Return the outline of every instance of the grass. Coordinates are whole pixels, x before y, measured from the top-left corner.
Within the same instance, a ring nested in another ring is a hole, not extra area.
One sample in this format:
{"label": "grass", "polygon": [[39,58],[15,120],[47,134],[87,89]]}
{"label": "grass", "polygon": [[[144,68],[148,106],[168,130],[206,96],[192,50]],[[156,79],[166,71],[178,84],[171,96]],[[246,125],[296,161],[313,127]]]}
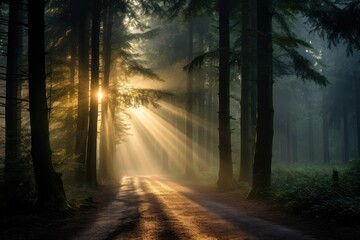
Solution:
{"label": "grass", "polygon": [[352,223],[359,222],[360,218],[360,160],[349,162],[348,165],[337,168],[339,175],[338,181],[333,181],[333,169],[330,167],[293,167],[289,168],[275,167],[273,171],[273,182],[271,190],[271,201],[277,205],[285,208],[287,211],[307,217],[313,217],[333,221],[345,223]]}

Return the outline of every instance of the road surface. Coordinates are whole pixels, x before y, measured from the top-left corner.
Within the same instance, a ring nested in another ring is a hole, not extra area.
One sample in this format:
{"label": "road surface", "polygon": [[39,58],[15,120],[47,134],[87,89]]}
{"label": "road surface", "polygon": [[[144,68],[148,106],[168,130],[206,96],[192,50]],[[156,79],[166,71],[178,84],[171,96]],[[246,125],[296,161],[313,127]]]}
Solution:
{"label": "road surface", "polygon": [[247,215],[239,210],[208,199],[203,196],[196,194],[190,189],[162,177],[150,176],[123,177],[116,196],[106,208],[95,216],[91,225],[76,235],[72,239],[87,240],[92,239],[96,240],[109,239],[198,239],[202,240],[211,239],[237,239],[250,240],[254,239],[275,240],[306,240],[315,239],[294,230]]}

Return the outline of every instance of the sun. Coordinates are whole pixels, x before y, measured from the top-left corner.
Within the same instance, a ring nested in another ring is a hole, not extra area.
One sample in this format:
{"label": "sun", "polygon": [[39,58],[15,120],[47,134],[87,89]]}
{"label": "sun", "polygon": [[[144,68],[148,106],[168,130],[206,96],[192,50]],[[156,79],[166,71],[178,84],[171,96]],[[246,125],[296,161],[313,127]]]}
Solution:
{"label": "sun", "polygon": [[100,90],[98,93],[98,101],[101,102],[103,98],[103,94]]}

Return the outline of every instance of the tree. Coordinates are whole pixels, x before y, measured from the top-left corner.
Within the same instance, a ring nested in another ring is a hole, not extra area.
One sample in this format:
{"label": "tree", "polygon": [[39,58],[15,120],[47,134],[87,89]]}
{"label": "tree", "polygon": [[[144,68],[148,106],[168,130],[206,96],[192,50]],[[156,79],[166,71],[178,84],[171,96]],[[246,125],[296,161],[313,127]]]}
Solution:
{"label": "tree", "polygon": [[19,91],[21,87],[21,74],[20,69],[22,56],[23,27],[22,19],[23,15],[21,10],[24,6],[22,0],[14,0],[9,3],[10,8],[9,13],[8,41],[7,52],[6,81],[6,95],[5,118],[6,130],[5,145],[5,174],[7,190],[9,198],[9,204],[13,204],[15,200],[19,200],[19,196],[16,196],[21,181],[24,176],[25,167],[25,163],[21,161],[20,155],[20,144],[21,124],[19,124],[21,114],[20,105],[21,103]]}
{"label": "tree", "polygon": [[253,177],[252,186],[248,196],[251,199],[262,198],[266,195],[271,183],[272,144],[273,138],[273,116],[274,112],[273,107],[273,101],[272,88],[273,84],[272,67],[272,0],[258,0],[257,5],[257,32],[258,66],[257,71],[258,109],[256,146],[253,170]]}
{"label": "tree", "polygon": [[78,66],[79,70],[78,93],[78,107],[77,116],[76,139],[75,153],[78,158],[78,166],[76,170],[76,178],[78,182],[83,182],[85,179],[85,169],[86,152],[87,136],[89,116],[89,22],[89,1],[82,0],[75,12],[78,14],[78,40],[78,57],[79,61]]}
{"label": "tree", "polygon": [[98,103],[99,81],[99,47],[100,25],[100,0],[93,0],[92,11],[92,21],[91,56],[91,93],[89,121],[88,137],[87,150],[86,173],[87,184],[92,187],[97,187],[97,175],[96,171],[97,155],[97,133],[98,111]]}
{"label": "tree", "polygon": [[[205,120],[205,75],[203,71],[201,69],[197,75],[197,88],[196,86],[197,102],[198,106],[197,111],[199,119]],[[198,129],[197,137],[198,141],[198,167],[200,171],[202,171],[208,167],[210,166],[204,161],[208,160],[205,157],[205,140],[206,142],[205,133],[205,126],[204,126],[201,121],[198,125],[197,123]],[[199,32],[198,47],[198,51],[203,53],[204,49],[204,32]],[[204,24],[200,24],[200,28],[205,28]]]}
{"label": "tree", "polygon": [[111,115],[109,115],[109,99],[110,95],[109,88],[111,67],[112,63],[111,59],[112,33],[112,29],[114,13],[114,0],[104,0],[104,22],[103,45],[104,76],[101,90],[104,96],[101,101],[101,116],[100,139],[100,158],[99,171],[101,175],[104,179],[108,179],[110,176],[110,167],[112,167],[108,164],[112,162],[112,152],[110,147],[115,141],[111,136],[110,128],[112,123]]}
{"label": "tree", "polygon": [[324,163],[328,163],[330,162],[329,145],[329,123],[328,114],[326,110],[325,99],[325,95],[323,95],[322,101],[323,99],[322,110],[322,118],[323,136],[323,159]]}
{"label": "tree", "polygon": [[31,152],[35,178],[38,193],[37,206],[48,209],[57,210],[61,210],[68,209],[65,193],[63,187],[60,173],[56,173],[52,164],[52,155],[49,140],[49,130],[48,111],[45,79],[46,81],[45,66],[45,44],[44,35],[45,23],[44,12],[45,2],[36,0],[28,0],[28,41],[29,51],[28,55],[29,67],[29,103],[31,134]]}
{"label": "tree", "polygon": [[343,107],[343,130],[344,144],[343,149],[344,153],[343,158],[343,163],[346,163],[349,159],[349,142],[348,125],[348,112],[347,107],[345,104]]}
{"label": "tree", "polygon": [[[186,157],[185,170],[185,174],[188,178],[192,178],[194,174],[193,163],[193,126],[192,122],[193,120],[192,116],[193,100],[193,73],[189,72],[187,77],[186,100],[185,104],[186,114]],[[188,58],[190,62],[193,57],[193,25],[191,15],[189,17],[188,29],[189,33],[188,40]]]}
{"label": "tree", "polygon": [[314,139],[313,122],[313,115],[312,110],[310,106],[309,104],[309,106],[310,112],[309,110],[308,125],[308,148],[309,154],[308,158],[309,162],[313,163],[315,161],[314,154]]}
{"label": "tree", "polygon": [[253,136],[252,126],[253,122],[252,120],[253,96],[252,86],[256,81],[256,39],[255,35],[256,23],[256,1],[245,0],[242,4],[242,32],[241,49],[242,53],[241,70],[241,118],[240,122],[241,132],[241,157],[240,166],[239,181],[251,182],[251,167],[253,160],[253,147],[256,139]]}
{"label": "tree", "polygon": [[[360,95],[358,94],[357,94],[356,103],[356,117],[357,135],[357,157],[360,158]],[[354,89],[355,92],[358,93],[360,90],[360,78],[357,78],[356,81],[356,85]]]}
{"label": "tree", "polygon": [[68,92],[67,103],[68,107],[65,124],[66,124],[66,129],[68,129],[66,136],[67,136],[68,140],[65,148],[68,156],[74,155],[75,149],[75,140],[76,140],[73,136],[75,130],[75,123],[73,119],[75,108],[75,104],[72,103],[75,97],[75,92],[76,72],[78,52],[78,41],[77,41],[79,33],[78,22],[76,8],[78,1],[70,1],[69,6],[70,9],[68,11],[70,16],[68,18],[70,21],[70,29],[69,40],[70,42],[67,50],[70,57],[69,65],[70,81]]}
{"label": "tree", "polygon": [[229,14],[230,7],[228,0],[218,0],[219,8],[219,111],[218,115],[219,123],[219,154],[220,156],[219,175],[217,184],[219,189],[224,190],[228,190],[233,189],[236,185],[233,175],[232,157],[231,148],[230,109],[230,90],[229,92],[230,84],[230,37]]}
{"label": "tree", "polygon": [[332,3],[326,5],[320,4],[309,5],[310,7],[305,9],[304,13],[308,18],[309,22],[312,24],[313,30],[319,33],[321,37],[328,39],[330,45],[336,45],[340,43],[340,40],[343,40],[347,46],[347,50],[349,54],[353,53],[353,50],[360,50],[360,32],[359,28],[360,20],[360,2],[356,0],[354,1],[345,1],[345,3],[337,5]]}

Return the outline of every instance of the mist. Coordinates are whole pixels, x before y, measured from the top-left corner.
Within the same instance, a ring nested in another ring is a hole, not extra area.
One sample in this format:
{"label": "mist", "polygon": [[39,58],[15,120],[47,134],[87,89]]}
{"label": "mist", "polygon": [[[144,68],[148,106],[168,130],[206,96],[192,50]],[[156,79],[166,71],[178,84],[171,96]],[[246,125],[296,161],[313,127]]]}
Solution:
{"label": "mist", "polygon": [[[131,0],[87,0],[68,1],[2,0],[0,4],[0,190],[0,220],[5,226],[0,232],[0,239],[16,239],[18,231],[20,238],[55,239],[54,232],[62,239],[326,239],[354,239],[359,232],[360,208],[359,200],[360,180],[360,54],[359,1],[314,1],[296,2],[269,0],[220,1],[180,0],[151,1]],[[23,227],[23,219],[40,227]],[[308,225],[329,231],[316,231]]]}

